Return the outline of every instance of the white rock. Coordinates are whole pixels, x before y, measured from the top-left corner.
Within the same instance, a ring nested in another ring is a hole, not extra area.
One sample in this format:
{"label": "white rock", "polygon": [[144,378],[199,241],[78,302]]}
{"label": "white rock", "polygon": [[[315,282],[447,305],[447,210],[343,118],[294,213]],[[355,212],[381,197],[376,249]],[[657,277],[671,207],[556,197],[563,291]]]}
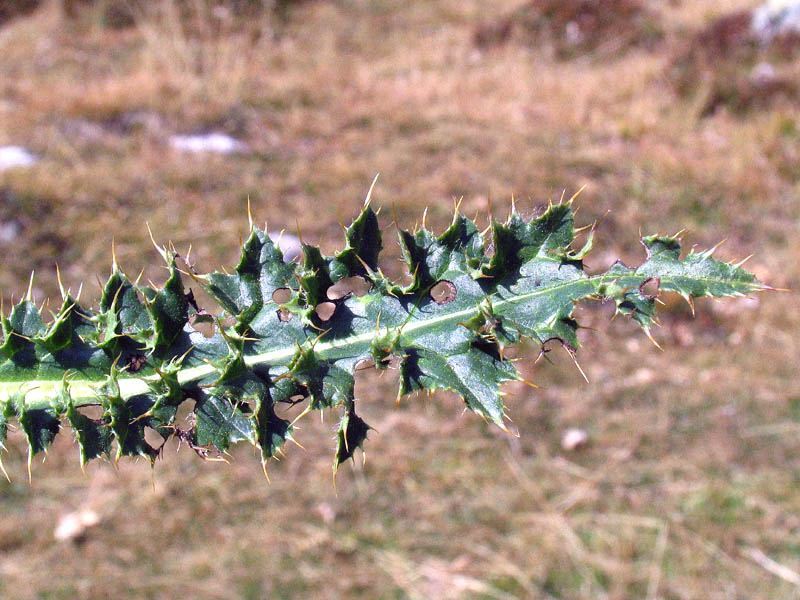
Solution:
{"label": "white rock", "polygon": [[0,222],[0,243],[9,243],[14,241],[18,236],[23,228],[16,220],[11,220],[9,221],[4,221]]}
{"label": "white rock", "polygon": [[95,512],[91,510],[83,510],[77,512],[69,513],[62,516],[57,525],[54,532],[55,539],[59,541],[69,541],[81,537],[90,528],[98,524],[100,521],[99,515]]}
{"label": "white rock", "polygon": [[18,146],[0,146],[0,171],[16,167],[26,167],[31,166],[38,162],[38,158],[29,152],[25,148]]}
{"label": "white rock", "polygon": [[182,151],[196,153],[213,153],[229,155],[236,153],[243,153],[249,150],[248,145],[241,141],[221,133],[210,133],[208,134],[186,135],[176,135],[170,136],[169,141],[170,145],[174,148]]}
{"label": "white rock", "polygon": [[586,446],[588,444],[589,438],[588,434],[584,429],[576,428],[569,428],[564,433],[562,437],[561,444],[562,448],[566,451],[574,451]]}
{"label": "white rock", "polygon": [[299,260],[302,255],[302,246],[298,237],[294,235],[284,232],[270,232],[269,236],[273,243],[276,243],[283,254],[284,262],[289,262]]}
{"label": "white rock", "polygon": [[751,29],[756,36],[763,41],[768,42],[780,35],[789,34],[800,34],[800,0],[769,0],[753,10],[752,14]]}
{"label": "white rock", "polygon": [[568,44],[572,45],[576,45],[580,44],[583,40],[583,35],[581,31],[578,23],[574,21],[571,21],[566,24],[565,31],[565,36]]}
{"label": "white rock", "polygon": [[750,78],[755,84],[765,85],[775,80],[776,76],[775,70],[771,63],[767,62],[759,62],[750,70]]}

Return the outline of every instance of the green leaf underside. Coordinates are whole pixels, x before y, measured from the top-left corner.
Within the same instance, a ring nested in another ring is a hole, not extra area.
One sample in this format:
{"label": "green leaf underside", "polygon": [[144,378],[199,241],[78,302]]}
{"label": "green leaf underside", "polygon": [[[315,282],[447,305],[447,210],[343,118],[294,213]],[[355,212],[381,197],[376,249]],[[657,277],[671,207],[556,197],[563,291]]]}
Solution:
{"label": "green leaf underside", "polygon": [[[74,430],[83,462],[103,456],[139,455],[154,461],[160,451],[145,440],[146,428],[154,429],[165,440],[176,434],[203,455],[244,441],[260,448],[263,461],[275,455],[292,436],[293,424],[279,416],[291,403],[309,409],[341,409],[334,469],[364,443],[369,427],[355,412],[354,371],[368,361],[381,370],[397,364],[400,397],[418,391],[448,390],[461,397],[468,409],[504,428],[501,384],[521,379],[504,349],[527,337],[540,343],[557,339],[572,353],[578,346],[573,306],[585,298],[614,302],[619,312],[629,315],[647,331],[656,319],[654,289],[677,292],[686,298],[743,295],[766,288],[745,269],[713,259],[710,252],[690,253],[682,260],[679,240],[667,237],[644,237],[647,259],[635,269],[616,262],[606,273],[587,275],[582,261],[592,242],[579,251],[572,248],[575,234],[571,204],[562,202],[530,222],[514,212],[505,223],[494,222],[484,235],[474,222],[456,213],[452,225],[439,237],[426,229],[399,232],[399,240],[412,282],[405,287],[388,280],[377,266],[382,241],[376,214],[368,205],[346,231],[346,247],[335,256],[324,256],[316,247],[304,245],[302,263],[287,263],[265,232],[253,226],[233,273],[196,274],[188,265],[192,280],[218,302],[218,307],[198,307],[177,264],[178,256],[163,249],[170,275],[162,289],[137,284],[114,267],[97,308],[88,310],[67,294],[59,311],[47,323],[29,297],[15,305],[3,319],[0,352],[0,446],[11,423],[18,422],[35,454],[47,449],[65,421]],[[361,276],[370,287],[366,294],[327,295],[332,285]],[[190,419],[179,422],[176,416],[184,401],[192,404]],[[333,315],[323,321],[317,310],[320,303],[333,303]],[[194,327],[200,322],[217,324],[210,338]],[[84,413],[91,405],[98,414],[91,417]]]}

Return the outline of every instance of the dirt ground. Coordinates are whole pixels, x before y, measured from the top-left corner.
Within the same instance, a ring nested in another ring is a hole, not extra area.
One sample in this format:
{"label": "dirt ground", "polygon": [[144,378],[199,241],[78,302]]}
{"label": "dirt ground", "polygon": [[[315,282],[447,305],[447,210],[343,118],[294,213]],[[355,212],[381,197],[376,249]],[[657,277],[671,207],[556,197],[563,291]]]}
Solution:
{"label": "dirt ground", "polygon": [[[197,0],[189,14],[167,1],[135,12],[132,25],[111,27],[101,4],[80,7],[68,18],[53,0],[0,26],[0,145],[22,145],[40,160],[33,166],[0,171],[0,288],[6,304],[24,294],[33,269],[36,298],[57,297],[56,262],[67,287],[84,285],[83,300],[99,298],[96,275],[109,272],[112,240],[119,263],[131,274],[161,282],[165,273],[148,235],[188,250],[202,270],[235,265],[250,201],[255,218],[334,251],[341,243],[341,225],[356,215],[375,173],[381,173],[373,197],[392,240],[392,211],[409,228],[428,210],[427,223],[440,230],[450,220],[454,199],[485,224],[488,195],[498,218],[506,215],[512,194],[523,213],[582,187],[578,220],[585,224],[606,215],[587,265],[604,269],[619,257],[630,264],[644,258],[638,235],[687,229],[686,241],[703,249],[727,238],[717,255],[730,261],[754,254],[748,266],[773,287],[800,289],[800,104],[794,94],[760,89],[752,71],[767,60],[779,79],[791,82],[799,66],[793,55],[758,47],[730,61],[696,48],[717,20],[757,5],[743,0],[646,2],[615,2],[626,14],[571,16],[563,26],[534,3],[517,0],[311,0],[241,18],[223,6],[207,9]],[[331,479],[334,415],[307,421],[285,459],[271,464],[268,485],[252,449],[236,448],[230,465],[202,462],[190,449],[171,446],[152,471],[144,462],[92,463],[83,474],[70,434],[62,435],[28,482],[26,448],[19,432],[12,433],[2,460],[12,480],[0,479],[0,594],[4,598],[440,598],[691,599],[800,598],[800,338],[796,293],[768,293],[753,299],[698,302],[694,319],[687,307],[667,299],[657,350],[634,325],[593,304],[580,307],[584,380],[567,355],[556,351],[534,364],[538,348],[527,346],[521,370],[543,389],[510,386],[507,402],[519,438],[488,426],[448,394],[408,399],[395,410],[396,376],[360,372],[356,388],[363,418],[377,429],[369,436],[366,464],[341,467],[335,489]],[[170,135],[221,132],[246,143],[249,150],[228,155],[186,153],[169,145]],[[71,541],[57,541],[53,532],[66,514],[94,512],[100,521]],[[585,429],[589,443],[575,450],[563,450],[560,439],[568,428]],[[383,270],[399,275],[398,249],[389,242]]]}

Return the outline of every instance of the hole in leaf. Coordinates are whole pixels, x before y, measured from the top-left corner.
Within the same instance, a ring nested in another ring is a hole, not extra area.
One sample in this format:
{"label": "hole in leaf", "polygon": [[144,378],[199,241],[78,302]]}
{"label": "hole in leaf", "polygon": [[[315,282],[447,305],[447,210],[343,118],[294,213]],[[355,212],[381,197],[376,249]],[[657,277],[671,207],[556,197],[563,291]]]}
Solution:
{"label": "hole in leaf", "polygon": [[505,360],[514,360],[518,358],[520,350],[517,346],[513,345],[501,345],[502,351],[502,355]]}
{"label": "hole in leaf", "polygon": [[341,279],[328,288],[327,293],[327,297],[332,300],[336,300],[347,297],[351,294],[359,297],[368,293],[372,286],[366,279],[360,276],[354,276]]}
{"label": "hole in leaf", "polygon": [[191,320],[192,327],[197,331],[203,334],[204,338],[209,338],[213,337],[216,331],[216,325],[214,321],[210,316],[206,317],[198,315]]}
{"label": "hole in leaf", "polygon": [[153,448],[157,449],[163,444],[164,440],[160,434],[154,429],[150,427],[144,427],[143,429],[145,441]]}
{"label": "hole in leaf", "polygon": [[640,284],[639,288],[639,292],[644,296],[649,299],[654,299],[658,296],[660,288],[660,278],[656,277],[650,277]]}
{"label": "hole in leaf", "polygon": [[337,306],[332,302],[322,302],[316,306],[315,311],[317,315],[323,322],[329,320],[333,315]]}
{"label": "hole in leaf", "polygon": [[187,399],[178,406],[174,420],[175,423],[181,423],[187,420],[189,416],[193,414],[195,407],[195,401],[191,399]]}
{"label": "hole in leaf", "polygon": [[374,359],[370,358],[368,359],[364,359],[358,362],[353,370],[358,371],[372,368],[376,365]]}
{"label": "hole in leaf", "polygon": [[287,399],[275,403],[273,407],[277,416],[285,419],[292,420],[303,410],[298,406],[307,399],[302,394],[297,394]]}
{"label": "hole in leaf", "polygon": [[272,295],[272,299],[274,303],[281,305],[287,303],[291,298],[291,289],[283,287],[285,288],[279,288],[274,291]]}
{"label": "hole in leaf", "polygon": [[78,412],[84,416],[95,421],[101,420],[103,416],[103,408],[98,405],[88,405],[86,406],[77,407]]}
{"label": "hole in leaf", "polygon": [[456,287],[452,282],[445,280],[440,280],[431,288],[430,293],[431,297],[437,304],[442,305],[447,304],[455,300],[457,293]]}
{"label": "hole in leaf", "polygon": [[293,314],[283,307],[277,310],[278,319],[282,322],[288,322],[292,320]]}
{"label": "hole in leaf", "polygon": [[392,356],[382,361],[389,366],[387,367],[394,370],[399,369],[402,364],[403,360],[402,356]]}

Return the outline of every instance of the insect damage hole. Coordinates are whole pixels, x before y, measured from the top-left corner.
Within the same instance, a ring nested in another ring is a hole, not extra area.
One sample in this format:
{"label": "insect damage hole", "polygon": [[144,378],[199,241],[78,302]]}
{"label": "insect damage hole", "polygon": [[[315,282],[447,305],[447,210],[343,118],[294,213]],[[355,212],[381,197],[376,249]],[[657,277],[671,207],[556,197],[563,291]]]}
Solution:
{"label": "insect damage hole", "polygon": [[322,302],[316,306],[315,311],[320,320],[324,322],[329,320],[333,315],[336,309],[336,305],[332,302]]}
{"label": "insect damage hole", "polygon": [[291,298],[291,289],[284,287],[275,290],[272,295],[272,299],[275,304],[281,305],[287,303]]}
{"label": "insect damage hole", "polygon": [[155,449],[158,449],[164,444],[165,440],[157,430],[153,428],[148,426],[143,428],[144,439],[146,443]]}
{"label": "insect damage hole", "polygon": [[191,324],[194,329],[202,334],[206,339],[213,337],[216,332],[216,323],[211,315],[196,315],[190,319]]}
{"label": "insect damage hole", "polygon": [[[290,301],[291,297],[291,289],[284,287],[275,290],[272,295],[273,302],[279,305],[283,305]],[[280,322],[288,322],[292,319],[293,314],[283,306],[277,309],[277,315]]]}
{"label": "insect damage hole", "polygon": [[98,422],[102,419],[104,415],[104,411],[102,407],[103,406],[91,404],[93,405],[87,405],[76,407],[79,413],[93,421]]}
{"label": "insect damage hole", "polygon": [[659,294],[661,281],[659,277],[651,277],[643,281],[639,286],[639,292],[645,297],[651,300],[656,299]]}
{"label": "insect damage hole", "polygon": [[447,280],[440,280],[431,288],[430,293],[431,298],[438,304],[441,305],[447,304],[455,300],[457,293],[455,285],[451,282]]}
{"label": "insect damage hole", "polygon": [[372,286],[366,279],[360,276],[354,276],[341,279],[328,288],[327,293],[328,300],[338,300],[346,297],[352,294],[358,297],[362,296],[369,292]]}

